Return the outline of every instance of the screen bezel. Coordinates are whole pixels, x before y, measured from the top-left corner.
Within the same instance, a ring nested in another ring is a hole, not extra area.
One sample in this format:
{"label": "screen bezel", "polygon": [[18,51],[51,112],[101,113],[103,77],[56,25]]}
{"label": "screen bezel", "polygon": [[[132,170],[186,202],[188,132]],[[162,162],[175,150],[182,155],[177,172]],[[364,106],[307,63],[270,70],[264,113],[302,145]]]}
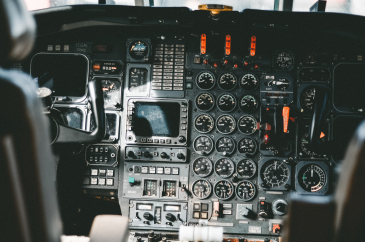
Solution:
{"label": "screen bezel", "polygon": [[77,53],[53,53],[41,52],[36,54],[31,58],[30,67],[30,75],[32,79],[32,68],[33,60],[36,56],[41,55],[63,55],[80,56],[84,57],[86,61],[87,66],[86,69],[86,81],[85,92],[83,96],[79,97],[71,96],[67,96],[72,100],[70,101],[62,101],[62,97],[64,96],[53,96],[55,99],[55,103],[79,103],[85,101],[88,93],[89,72],[90,68],[90,62],[87,56],[83,54]]}

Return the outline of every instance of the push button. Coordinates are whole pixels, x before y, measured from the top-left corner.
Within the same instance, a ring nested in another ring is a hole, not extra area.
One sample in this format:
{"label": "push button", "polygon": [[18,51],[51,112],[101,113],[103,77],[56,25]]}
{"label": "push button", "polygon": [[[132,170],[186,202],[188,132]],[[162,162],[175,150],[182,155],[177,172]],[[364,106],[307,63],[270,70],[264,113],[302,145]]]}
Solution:
{"label": "push button", "polygon": [[114,170],[107,170],[107,176],[112,177],[114,176]]}
{"label": "push button", "polygon": [[114,180],[112,179],[107,179],[106,184],[109,186],[113,186],[114,182]]}
{"label": "push button", "polygon": [[91,178],[91,185],[97,185],[98,183],[98,179],[96,178]]}
{"label": "push button", "polygon": [[106,179],[104,178],[100,178],[99,181],[99,185],[105,185]]}

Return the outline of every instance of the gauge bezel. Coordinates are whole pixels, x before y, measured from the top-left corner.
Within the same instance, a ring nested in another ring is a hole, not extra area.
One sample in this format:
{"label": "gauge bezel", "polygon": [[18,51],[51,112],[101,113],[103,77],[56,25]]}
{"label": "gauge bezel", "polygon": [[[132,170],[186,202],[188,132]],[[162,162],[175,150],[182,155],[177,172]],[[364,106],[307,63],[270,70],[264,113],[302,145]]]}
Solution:
{"label": "gauge bezel", "polygon": [[[196,75],[195,79],[195,83],[197,87],[201,90],[202,90],[206,91],[211,90],[215,87],[217,80],[216,76],[215,75],[215,74],[210,71],[205,70],[200,72]],[[201,74],[203,74],[204,73],[209,73],[215,78],[213,79],[214,81],[213,86],[207,89],[201,88],[198,84],[198,79]]]}
{"label": "gauge bezel", "polygon": [[[214,195],[220,200],[228,200],[234,197],[235,191],[235,187],[231,181],[227,180],[220,179],[222,180],[218,180],[214,185],[213,190]],[[216,190],[216,186],[221,182],[223,181],[223,182],[227,182],[231,184],[232,188],[232,193],[229,197],[225,198],[222,198],[217,195]]]}
{"label": "gauge bezel", "polygon": [[[257,170],[257,165],[253,160],[248,158],[243,158],[245,159],[242,159],[237,163],[236,168],[236,172],[238,177],[245,179],[249,179],[253,178],[256,174],[258,169]],[[244,177],[241,175],[240,174],[238,171],[238,166],[240,163],[241,162],[246,160],[249,160],[253,165],[254,163],[254,169],[255,169],[253,174],[252,175],[248,177]]]}
{"label": "gauge bezel", "polygon": [[[290,51],[285,49],[282,49],[275,51],[272,58],[272,65],[275,70],[284,71],[290,71],[294,69],[295,65],[295,60],[296,62],[295,55]],[[281,68],[277,66],[277,56],[282,53],[284,53],[284,52],[290,55],[292,59],[292,63],[289,67],[285,68]]]}
{"label": "gauge bezel", "polygon": [[[255,139],[254,139],[250,137],[243,137],[237,144],[237,150],[240,154],[244,154],[253,155],[257,152],[258,146],[258,145]],[[239,146],[240,142],[244,139],[251,139],[255,145],[255,147],[254,152],[250,153],[240,152],[239,150]]]}
{"label": "gauge bezel", "polygon": [[[194,174],[198,176],[203,178],[207,177],[211,175],[214,169],[214,165],[212,161],[209,158],[205,157],[198,157],[193,161],[192,166]],[[194,167],[195,162],[199,159],[202,159],[200,158],[209,160],[211,165],[211,169],[209,173],[205,175],[201,175],[195,172]]]}
{"label": "gauge bezel", "polygon": [[[193,142],[193,148],[196,153],[200,155],[209,155],[214,149],[215,145],[215,143],[213,139],[206,135],[200,135],[196,137]],[[196,142],[198,138],[200,138],[201,137],[207,137],[212,143],[212,147],[210,151],[205,153],[205,154],[202,153],[202,151],[197,151],[195,148],[195,142]]]}
{"label": "gauge bezel", "polygon": [[[237,123],[238,130],[243,134],[246,135],[253,135],[257,130],[257,126],[258,122],[256,118],[254,116],[250,115],[244,115],[240,117]],[[245,117],[250,117],[256,122],[256,126],[252,133],[245,133],[241,131],[240,126],[239,127],[240,121]]]}
{"label": "gauge bezel", "polygon": [[[233,94],[229,93],[222,93],[222,94],[218,96],[216,106],[217,104],[217,109],[222,112],[224,113],[228,113],[232,112],[236,109],[237,105],[237,99]],[[226,96],[224,95],[228,95],[232,97],[234,101],[234,106],[231,110],[227,111],[222,110],[219,106],[219,101],[222,96]]]}
{"label": "gauge bezel", "polygon": [[284,199],[280,198],[277,199],[272,202],[272,209],[273,213],[280,216],[284,216],[287,212],[287,209],[284,213],[277,210],[276,205],[277,203],[282,202],[284,205],[285,203],[287,207],[288,206],[288,202]]}
{"label": "gauge bezel", "polygon": [[[296,165],[295,182],[295,188],[298,194],[305,195],[325,195],[329,191],[330,175],[330,169],[328,165],[325,162],[321,161],[310,161],[306,160],[308,161],[301,161]],[[326,180],[324,185],[322,189],[317,192],[309,192],[303,189],[301,185],[299,183],[299,176],[298,178],[299,173],[303,167],[307,165],[311,165],[311,164],[319,166],[325,172],[326,176]]]}
{"label": "gauge bezel", "polygon": [[[230,159],[226,157],[222,158],[221,158],[217,160],[214,164],[214,173],[220,177],[221,178],[226,179],[230,177],[235,173],[236,169],[236,164]],[[233,164],[233,169],[231,173],[227,176],[223,176],[219,175],[219,174],[216,170],[216,166],[219,161],[223,159],[226,159],[230,161],[231,165]]]}
{"label": "gauge bezel", "polygon": [[[215,125],[218,132],[222,134],[231,134],[235,131],[237,127],[237,123],[235,119],[232,115],[227,114],[223,114],[219,116],[216,120],[216,125]],[[223,132],[218,129],[218,122],[221,117],[223,117],[224,116],[229,116],[234,122],[234,127],[231,132],[225,133]]]}
{"label": "gauge bezel", "polygon": [[[211,93],[205,92],[201,92],[203,93],[199,93],[195,98],[195,105],[198,110],[203,112],[207,112],[211,111],[214,107],[216,102],[215,98]],[[203,94],[207,94],[211,96],[213,101],[213,104],[211,108],[207,110],[203,110],[198,107],[197,102],[199,96]]]}
{"label": "gauge bezel", "polygon": [[[259,77],[254,73],[252,72],[248,72],[246,73],[245,73],[242,75],[241,76],[239,79],[239,84],[241,89],[246,92],[252,92],[256,90],[260,85],[260,81]],[[255,88],[251,90],[246,90],[246,89],[242,87],[242,82],[241,84],[242,78],[243,78],[247,75],[249,74],[253,75],[256,79],[257,80],[257,84]]]}
{"label": "gauge bezel", "polygon": [[[251,181],[245,180],[243,180],[239,182],[236,186],[236,194],[239,199],[246,202],[249,201],[253,200],[257,195],[257,189],[255,184]],[[249,199],[245,199],[240,196],[238,190],[241,184],[245,182],[248,182],[252,184],[254,188],[254,195]]]}
{"label": "gauge bezel", "polygon": [[264,184],[266,184],[266,182],[264,182],[262,176],[261,177],[263,167],[265,167],[267,163],[271,161],[276,160],[280,161],[284,163],[288,169],[288,172],[289,176],[286,182],[282,186],[278,187],[271,187],[263,186],[264,191],[265,190],[282,191],[288,191],[288,189],[291,189],[292,181],[292,173],[291,175],[292,166],[289,164],[285,163],[283,158],[281,157],[265,157],[260,163],[259,161],[258,173],[258,177],[259,185]]}
{"label": "gauge bezel", "polygon": [[[127,47],[127,61],[132,62],[136,62],[143,63],[147,62],[150,57],[152,52],[152,48],[151,41],[149,38],[130,38],[132,39],[128,39],[127,42],[126,49]],[[130,54],[130,47],[133,42],[135,42],[136,41],[142,41],[147,45],[148,49],[146,54],[143,58],[139,59],[137,59],[133,58]]]}
{"label": "gauge bezel", "polygon": [[[203,200],[208,198],[212,195],[213,191],[213,187],[209,181],[205,179],[199,179],[197,180],[192,183],[191,190],[194,197],[200,200]],[[211,191],[206,197],[202,198],[199,197],[195,195],[194,191],[193,187],[194,189],[194,185],[199,181],[204,181],[208,183],[210,188],[210,192]]]}
{"label": "gauge bezel", "polygon": [[[215,126],[215,122],[213,117],[211,115],[204,113],[200,113],[202,114],[197,115],[194,120],[194,128],[200,133],[204,134],[209,133],[213,130],[214,130]],[[200,131],[196,126],[196,120],[200,117],[202,116],[205,115],[209,117],[212,121],[212,126],[211,130],[204,132]]]}
{"label": "gauge bezel", "polygon": [[[220,89],[224,91],[230,91],[234,90],[237,86],[238,80],[237,76],[232,72],[225,72],[221,74],[220,74],[217,80],[217,84]],[[235,78],[236,82],[233,88],[229,89],[225,89],[221,87],[220,82],[221,77],[224,75],[227,75],[225,74],[230,74]]]}
{"label": "gauge bezel", "polygon": [[[256,112],[259,106],[259,102],[258,98],[254,95],[248,94],[245,95],[240,98],[239,104],[238,104],[240,109],[242,112],[250,114]],[[243,110],[241,103],[242,103],[243,98],[247,97],[248,96],[249,96],[256,100],[257,105],[256,106],[254,110],[250,111]]]}
{"label": "gauge bezel", "polygon": [[[223,156],[230,156],[234,154],[236,151],[236,144],[233,138],[225,136],[221,136],[223,137],[218,138],[215,143],[215,151],[219,154]],[[225,152],[222,152],[218,151],[218,146],[217,148],[219,140],[224,139],[222,138],[227,138],[231,140],[233,144],[233,151],[229,153],[227,153],[226,155],[222,154]]]}

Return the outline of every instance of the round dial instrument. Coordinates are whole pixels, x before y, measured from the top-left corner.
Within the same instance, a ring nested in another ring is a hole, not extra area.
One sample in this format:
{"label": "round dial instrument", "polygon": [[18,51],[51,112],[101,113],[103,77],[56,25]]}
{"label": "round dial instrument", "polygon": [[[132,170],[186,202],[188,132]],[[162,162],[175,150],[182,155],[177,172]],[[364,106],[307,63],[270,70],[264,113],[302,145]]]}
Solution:
{"label": "round dial instrument", "polygon": [[237,77],[232,73],[223,73],[219,78],[218,82],[218,86],[222,89],[228,91],[232,90],[236,87],[237,83]]}
{"label": "round dial instrument", "polygon": [[234,110],[236,106],[237,102],[236,103],[236,98],[231,94],[225,93],[227,94],[222,94],[222,95],[218,97],[217,103],[217,107],[223,112],[230,112]]}
{"label": "round dial instrument", "polygon": [[309,192],[317,192],[324,188],[324,187],[326,183],[326,176],[327,176],[325,172],[319,165],[313,164],[309,164],[302,167],[299,172],[297,178],[301,187],[306,191]]}
{"label": "round dial instrument", "polygon": [[216,196],[220,199],[225,200],[227,200],[233,196],[234,192],[234,188],[233,184],[229,181],[223,180],[221,180],[217,182],[214,187],[214,192]]}
{"label": "round dial instrument", "polygon": [[242,89],[246,91],[251,91],[255,90],[258,86],[259,82],[257,76],[251,73],[246,73],[248,74],[243,75],[240,80],[240,84]]}
{"label": "round dial instrument", "polygon": [[249,179],[253,177],[256,173],[257,168],[255,162],[250,159],[242,159],[237,165],[237,172],[239,176],[245,179]]}
{"label": "round dial instrument", "polygon": [[199,199],[204,199],[208,198],[211,194],[212,190],[212,186],[211,185],[208,181],[203,179],[198,179],[200,180],[197,180],[193,183],[192,188],[193,195]]}
{"label": "round dial instrument", "polygon": [[129,46],[129,54],[133,59],[137,60],[141,60],[146,57],[148,56],[149,50],[148,44],[144,41],[140,40],[135,40],[137,41],[132,41]]}
{"label": "round dial instrument", "polygon": [[281,91],[285,91],[289,88],[290,84],[289,80],[285,78],[279,78],[275,83],[277,89]]}
{"label": "round dial instrument", "polygon": [[256,193],[256,188],[254,184],[250,181],[241,181],[241,182],[237,184],[236,193],[239,198],[245,201],[249,201],[253,199],[255,197]]}
{"label": "round dial instrument", "polygon": [[[302,156],[306,156],[316,158],[322,158],[326,155],[324,153],[320,152],[316,152],[312,151],[310,147],[309,140],[310,140],[309,133],[307,133],[303,135],[300,140],[300,148],[299,155]],[[323,133],[323,137],[320,138],[319,142],[325,143],[325,137],[326,137],[322,131],[321,136]]]}
{"label": "round dial instrument", "polygon": [[300,98],[300,102],[302,109],[308,112],[309,111],[313,110],[314,106],[314,101],[316,92],[316,88],[312,87],[314,88],[309,88],[304,90],[301,94]]}
{"label": "round dial instrument", "polygon": [[291,68],[293,64],[293,58],[291,54],[287,52],[280,52],[275,56],[275,60],[274,60],[276,68],[282,70]]}
{"label": "round dial instrument", "polygon": [[202,157],[198,157],[193,163],[193,170],[195,174],[201,177],[205,177],[210,175],[213,170],[213,164],[208,158]]}
{"label": "round dial instrument", "polygon": [[282,199],[279,198],[274,201],[273,200],[272,207],[273,213],[281,216],[285,215],[287,211],[288,204],[286,200]]}
{"label": "round dial instrument", "polygon": [[254,133],[257,129],[257,123],[256,119],[253,116],[247,115],[243,116],[242,116],[238,122],[238,127],[241,132],[247,135],[250,135]]}
{"label": "round dial instrument", "polygon": [[228,137],[220,137],[216,142],[216,148],[217,152],[225,156],[232,155],[235,151],[235,143],[233,139]]}
{"label": "round dial instrument", "polygon": [[202,111],[210,111],[214,106],[215,101],[214,96],[209,93],[200,93],[196,98],[195,103],[198,109]]}
{"label": "round dial instrument", "polygon": [[250,95],[245,95],[241,100],[239,104],[242,111],[246,113],[250,113],[254,112],[257,108],[258,106],[258,102],[254,96]]}
{"label": "round dial instrument", "polygon": [[214,143],[212,139],[210,137],[206,136],[200,136],[196,138],[193,143],[194,145],[194,150],[199,154],[207,155],[212,152],[212,151],[214,147]]}
{"label": "round dial instrument", "polygon": [[223,159],[219,159],[215,164],[215,171],[220,177],[225,178],[229,177],[233,174],[235,169],[235,165],[230,159],[226,158],[221,158]]}
{"label": "round dial instrument", "polygon": [[215,77],[213,73],[208,71],[203,71],[198,74],[196,78],[196,83],[199,88],[203,90],[209,90],[213,88],[216,82]]}
{"label": "round dial instrument", "polygon": [[102,87],[104,99],[104,107],[107,108],[115,108],[119,106],[121,101],[121,94],[120,87],[121,89],[121,84],[118,80],[108,79],[102,79]]}
{"label": "round dial instrument", "polygon": [[240,140],[238,144],[238,151],[241,153],[249,154],[254,155],[252,154],[256,153],[257,148],[257,144],[256,143],[253,139],[249,138],[244,138]]}
{"label": "round dial instrument", "polygon": [[229,134],[233,132],[235,130],[236,126],[236,122],[234,118],[230,115],[222,115],[220,116],[219,116],[216,123],[216,127],[219,132],[225,134]]}
{"label": "round dial instrument", "polygon": [[288,166],[282,161],[273,159],[266,162],[261,168],[260,173],[261,179],[264,183],[266,187],[273,188],[278,188],[284,186],[288,181],[290,176],[290,172]]}
{"label": "round dial instrument", "polygon": [[214,120],[210,115],[206,114],[202,114],[198,116],[197,116],[194,123],[195,124],[195,128],[201,133],[208,133],[213,130],[214,126]]}

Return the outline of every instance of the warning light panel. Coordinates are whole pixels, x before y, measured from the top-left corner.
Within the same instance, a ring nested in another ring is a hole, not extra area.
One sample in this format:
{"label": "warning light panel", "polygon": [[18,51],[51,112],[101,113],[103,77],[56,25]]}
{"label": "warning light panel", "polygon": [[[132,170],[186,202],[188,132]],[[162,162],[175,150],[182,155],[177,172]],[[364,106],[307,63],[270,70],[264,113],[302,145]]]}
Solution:
{"label": "warning light panel", "polygon": [[231,37],[230,35],[226,35],[225,48],[225,53],[226,55],[230,55],[231,53]]}
{"label": "warning light panel", "polygon": [[206,34],[202,34],[201,37],[201,41],[200,48],[201,54],[206,54]]}
{"label": "warning light panel", "polygon": [[256,36],[252,36],[251,39],[250,55],[253,56],[255,56],[256,52]]}

